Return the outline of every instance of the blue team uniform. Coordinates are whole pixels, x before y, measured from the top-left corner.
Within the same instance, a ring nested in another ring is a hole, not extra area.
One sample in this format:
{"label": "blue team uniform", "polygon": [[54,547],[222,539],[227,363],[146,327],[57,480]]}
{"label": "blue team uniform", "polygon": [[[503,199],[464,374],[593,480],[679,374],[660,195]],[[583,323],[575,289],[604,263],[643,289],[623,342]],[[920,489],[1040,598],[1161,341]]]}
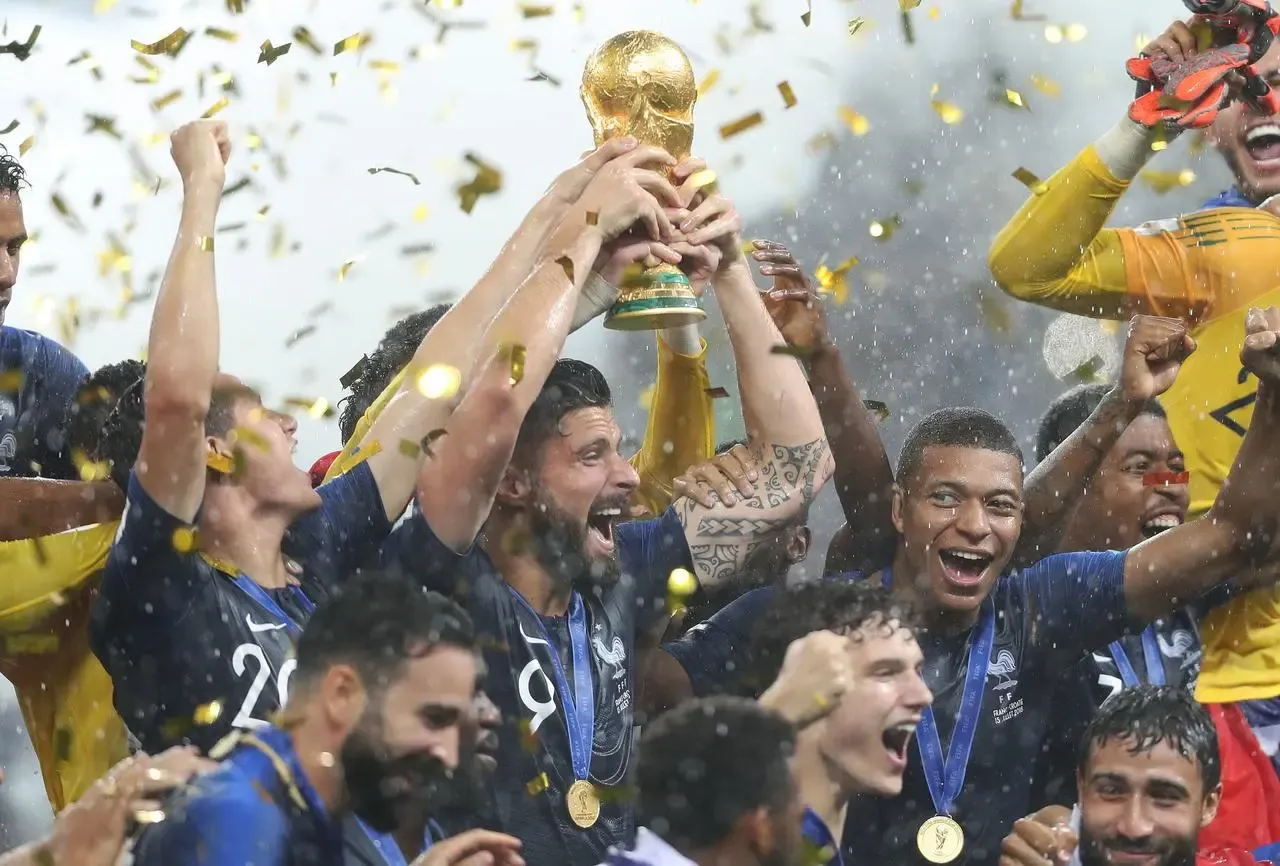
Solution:
{"label": "blue team uniform", "polygon": [[71,459],[66,442],[66,424],[75,394],[90,372],[77,357],[58,343],[34,332],[3,326],[0,330],[0,477],[44,477],[67,480],[79,480],[79,474]]}
{"label": "blue team uniform", "polygon": [[[282,549],[297,565],[298,586],[266,591],[242,575],[228,573],[196,552],[181,552],[174,544],[175,534],[194,526],[167,513],[147,494],[135,476],[130,479],[125,515],[105,567],[90,623],[90,645],[113,680],[115,708],[145,750],[152,753],[185,741],[207,750],[232,729],[259,729],[286,700],[289,678],[296,664],[292,657],[293,643],[315,606],[327,598],[334,587],[375,554],[392,528],[370,469],[365,463],[319,488],[321,507],[298,518],[289,528]],[[196,710],[218,702],[221,712],[216,719],[198,723]]]}

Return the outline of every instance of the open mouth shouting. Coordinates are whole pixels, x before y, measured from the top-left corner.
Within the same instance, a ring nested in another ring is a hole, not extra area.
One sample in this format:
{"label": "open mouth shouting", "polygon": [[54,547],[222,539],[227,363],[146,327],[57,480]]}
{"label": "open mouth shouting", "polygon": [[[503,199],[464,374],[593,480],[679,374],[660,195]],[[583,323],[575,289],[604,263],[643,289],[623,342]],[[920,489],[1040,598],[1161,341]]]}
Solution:
{"label": "open mouth shouting", "polygon": [[612,553],[615,547],[615,532],[617,523],[623,519],[624,513],[623,508],[616,504],[594,506],[587,517],[587,528],[589,544],[601,553]]}
{"label": "open mouth shouting", "polygon": [[1151,538],[1167,530],[1181,526],[1184,521],[1184,515],[1182,509],[1170,508],[1165,508],[1153,514],[1146,516],[1141,526],[1141,532],[1145,538]]}
{"label": "open mouth shouting", "polygon": [[939,549],[938,555],[945,580],[955,587],[970,592],[979,586],[987,570],[994,559],[993,555],[984,551],[958,548]]}
{"label": "open mouth shouting", "polygon": [[910,743],[917,727],[918,721],[910,721],[896,724],[886,729],[882,734],[882,741],[891,766],[896,772],[904,772],[907,764],[907,754]]}
{"label": "open mouth shouting", "polygon": [[1247,131],[1244,138],[1245,148],[1250,158],[1262,168],[1275,168],[1280,167],[1280,124],[1273,122],[1265,122],[1254,126]]}

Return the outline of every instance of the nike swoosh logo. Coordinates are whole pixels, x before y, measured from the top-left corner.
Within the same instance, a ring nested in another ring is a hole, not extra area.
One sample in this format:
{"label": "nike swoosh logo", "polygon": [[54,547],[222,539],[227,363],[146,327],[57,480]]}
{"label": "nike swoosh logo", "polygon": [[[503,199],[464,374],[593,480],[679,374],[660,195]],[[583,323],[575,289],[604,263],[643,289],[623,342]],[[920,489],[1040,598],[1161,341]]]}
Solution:
{"label": "nike swoosh logo", "polygon": [[247,626],[252,633],[257,633],[280,630],[287,627],[283,624],[259,623],[254,622],[251,614],[245,617]]}

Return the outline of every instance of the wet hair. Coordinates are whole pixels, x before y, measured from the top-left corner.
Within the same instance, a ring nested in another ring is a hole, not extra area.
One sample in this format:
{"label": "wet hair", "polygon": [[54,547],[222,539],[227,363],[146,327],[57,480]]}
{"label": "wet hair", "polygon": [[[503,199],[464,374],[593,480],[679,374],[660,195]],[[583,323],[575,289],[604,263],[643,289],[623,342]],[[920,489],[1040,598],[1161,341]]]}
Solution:
{"label": "wet hair", "polygon": [[210,402],[205,421],[205,431],[207,435],[222,438],[226,437],[236,425],[236,407],[241,401],[250,400],[259,403],[260,399],[256,391],[241,383],[214,388],[211,393]]}
{"label": "wet hair", "polygon": [[128,490],[128,480],[140,450],[145,422],[144,392],[145,384],[145,364],[139,376],[117,394],[114,405],[102,422],[98,447],[90,453],[96,460],[107,461],[110,467],[110,478],[123,490]]}
{"label": "wet hair", "polygon": [[986,411],[971,407],[953,407],[938,410],[921,419],[907,434],[898,460],[896,479],[900,485],[907,485],[922,464],[925,450],[929,447],[961,447],[992,451],[1013,456],[1022,464],[1023,456],[1016,439],[1004,423]]}
{"label": "wet hair", "polygon": [[533,464],[542,445],[560,430],[560,421],[570,412],[586,408],[612,406],[611,391],[602,373],[595,367],[585,362],[561,357],[556,362],[541,390],[525,417],[518,435],[514,461],[526,466]]}
{"label": "wet hair", "polygon": [[357,670],[367,690],[378,691],[393,682],[405,661],[422,657],[440,644],[475,651],[476,641],[471,619],[457,603],[425,588],[397,570],[372,570],[361,572],[344,581],[330,597],[318,605],[299,638],[296,649],[297,675],[305,682],[316,682],[334,664],[349,664]]}
{"label": "wet hair", "polygon": [[1211,715],[1184,688],[1143,685],[1123,690],[1104,702],[1087,727],[1078,754],[1077,769],[1083,774],[1095,749],[1113,741],[1122,741],[1133,755],[1148,753],[1161,743],[1166,744],[1180,755],[1196,764],[1206,793],[1215,789],[1222,779],[1217,733]]}
{"label": "wet hair", "polygon": [[[110,459],[104,447],[106,421],[116,412],[120,399],[132,389],[139,388],[145,374],[145,362],[131,359],[100,367],[77,390],[68,411],[67,444],[73,455],[79,453],[92,460],[98,461]],[[122,478],[127,481],[128,470],[136,458],[136,447],[133,456],[126,461],[128,465]],[[140,445],[140,428],[138,441]]]}
{"label": "wet hair", "polygon": [[656,719],[643,734],[636,776],[638,790],[637,825],[644,825],[683,854],[706,849],[725,841],[741,817],[763,807],[776,815],[783,815],[796,795],[787,762],[795,749],[795,731],[785,719],[751,701],[726,696],[690,701]]}
{"label": "wet hair", "polygon": [[0,192],[18,195],[23,187],[29,186],[24,169],[14,156],[12,156],[4,146],[0,144]]}
{"label": "wet hair", "polygon": [[[1039,423],[1036,439],[1036,461],[1041,462],[1087,420],[1114,386],[1107,383],[1082,384],[1067,391],[1052,402]],[[1164,409],[1154,398],[1144,404],[1141,414],[1150,415],[1160,418],[1167,418]]]}
{"label": "wet hair", "polygon": [[344,446],[350,440],[360,419],[397,374],[410,362],[426,335],[451,308],[452,304],[439,304],[428,309],[414,313],[399,320],[384,334],[374,352],[364,357],[357,365],[358,372],[348,388],[349,394],[340,402],[339,427]]}
{"label": "wet hair", "polygon": [[738,692],[747,696],[756,696],[764,692],[777,678],[789,646],[795,641],[813,632],[827,630],[859,640],[868,633],[890,635],[901,629],[914,631],[917,625],[914,612],[874,578],[837,578],[803,584],[797,587],[780,590],[775,594],[757,627],[747,654],[748,659],[738,681]]}

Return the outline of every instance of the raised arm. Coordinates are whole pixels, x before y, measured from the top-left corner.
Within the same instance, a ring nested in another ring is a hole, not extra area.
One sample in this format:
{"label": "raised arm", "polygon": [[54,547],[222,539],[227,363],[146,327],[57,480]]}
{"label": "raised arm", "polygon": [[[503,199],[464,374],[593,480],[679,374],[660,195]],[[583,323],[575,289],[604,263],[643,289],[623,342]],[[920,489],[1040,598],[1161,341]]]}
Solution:
{"label": "raised arm", "polygon": [[1260,380],[1253,417],[1231,470],[1213,506],[1204,517],[1160,534],[1131,549],[1124,564],[1124,593],[1129,613],[1152,620],[1270,557],[1275,557],[1280,539],[1280,415],[1280,310],[1271,306],[1265,310],[1249,310],[1241,359],[1243,366]]}
{"label": "raised arm", "polygon": [[0,482],[0,542],[12,541],[53,534],[81,526],[119,519],[124,509],[124,495],[112,481],[82,482],[40,479],[4,478]]}
{"label": "raised arm", "polygon": [[[407,505],[415,487],[419,452],[400,449],[400,442],[418,443],[432,431],[441,428],[468,389],[481,354],[482,342],[476,337],[484,333],[547,251],[548,242],[595,175],[608,161],[634,148],[634,140],[614,139],[587,155],[580,163],[561,174],[526,216],[484,275],[430,330],[406,368],[370,408],[367,433],[356,441],[344,443],[344,452],[333,462],[334,475],[346,468],[354,451],[364,449],[388,517],[397,518]],[[430,398],[418,387],[421,374],[435,365],[455,372],[461,383],[455,391],[441,397]]]}
{"label": "raised arm", "polygon": [[1055,552],[1076,505],[1109,451],[1148,402],[1164,393],[1174,382],[1184,360],[1196,347],[1183,321],[1165,317],[1136,316],[1129,325],[1119,381],[1086,420],[1027,476],[1024,491],[1024,524],[1015,555],[1015,564],[1032,563]]}
{"label": "raised arm", "polygon": [[749,445],[761,458],[759,496],[709,510],[688,497],[677,504],[698,579],[706,587],[726,579],[739,569],[753,546],[770,533],[799,519],[833,471],[832,461],[819,412],[797,358],[772,351],[784,341],[762,301],[741,246],[739,217],[729,202],[717,193],[704,199],[680,227],[692,246],[713,245],[722,255],[713,285],[733,349]]}
{"label": "raised arm", "polygon": [[[638,220],[643,220],[653,236],[660,236],[669,223],[652,189],[674,205],[676,191],[658,172],[639,167],[657,162],[673,163],[668,154],[656,148],[639,147],[616,158],[599,171],[548,246],[546,253],[479,342],[489,357],[422,463],[417,494],[423,516],[441,542],[458,552],[469,547],[488,515],[499,483],[511,457],[520,426],[560,354],[583,285],[605,243],[622,234]],[[641,258],[650,251],[648,240],[632,244]],[[522,358],[518,377],[512,353]]]}
{"label": "raised arm", "polygon": [[148,343],[148,361],[145,382],[146,421],[136,468],[137,477],[149,496],[169,514],[184,521],[193,521],[203,497],[206,474],[205,423],[218,370],[220,334],[213,247],[214,227],[223,189],[230,146],[226,124],[214,121],[197,121],[179,128],[171,137],[171,151],[183,181],[183,201],[177,237],[157,296]]}

